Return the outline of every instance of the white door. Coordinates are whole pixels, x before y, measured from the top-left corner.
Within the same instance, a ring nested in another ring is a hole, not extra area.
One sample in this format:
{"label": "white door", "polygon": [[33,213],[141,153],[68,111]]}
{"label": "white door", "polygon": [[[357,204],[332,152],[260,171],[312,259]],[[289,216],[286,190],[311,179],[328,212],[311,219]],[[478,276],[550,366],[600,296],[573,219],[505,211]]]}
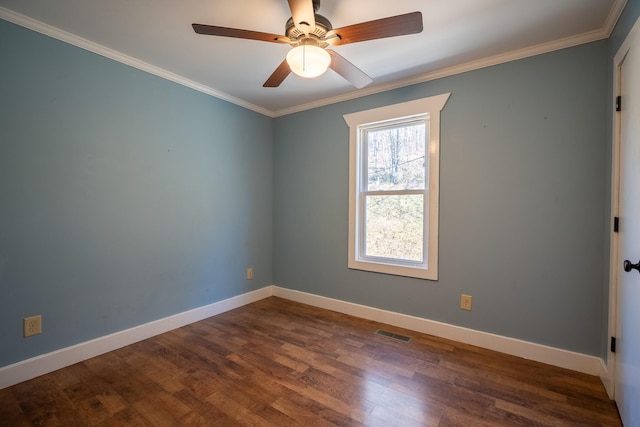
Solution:
{"label": "white door", "polygon": [[[640,25],[635,25],[621,51],[624,56],[620,68],[620,78],[621,110],[619,114],[619,174],[619,214],[620,220],[618,252],[619,256],[618,271],[617,325],[616,338],[615,397],[623,422],[625,426],[640,426]],[[628,265],[623,269],[623,260]]]}

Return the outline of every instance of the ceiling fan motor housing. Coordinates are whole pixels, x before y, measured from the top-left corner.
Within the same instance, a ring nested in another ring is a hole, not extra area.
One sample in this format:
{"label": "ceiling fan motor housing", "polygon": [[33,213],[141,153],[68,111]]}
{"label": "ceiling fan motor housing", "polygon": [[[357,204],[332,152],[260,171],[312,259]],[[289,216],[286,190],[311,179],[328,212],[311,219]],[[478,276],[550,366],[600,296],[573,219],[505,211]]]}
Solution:
{"label": "ceiling fan motor housing", "polygon": [[[332,26],[329,20],[325,17],[315,13],[315,29],[307,34],[297,28],[294,23],[293,18],[289,18],[286,24],[285,35],[291,40],[291,44],[293,47],[304,44],[314,44],[325,48],[329,44],[323,41],[322,40],[331,29],[332,31]],[[315,43],[311,40],[315,40]]]}

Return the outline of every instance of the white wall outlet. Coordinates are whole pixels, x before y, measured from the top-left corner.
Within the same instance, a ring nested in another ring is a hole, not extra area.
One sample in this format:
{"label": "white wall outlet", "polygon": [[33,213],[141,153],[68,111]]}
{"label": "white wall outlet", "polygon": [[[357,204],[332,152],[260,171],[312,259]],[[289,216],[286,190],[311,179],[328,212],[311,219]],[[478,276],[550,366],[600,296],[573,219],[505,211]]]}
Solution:
{"label": "white wall outlet", "polygon": [[29,337],[34,335],[41,334],[42,330],[42,322],[41,315],[34,316],[23,318],[24,337]]}
{"label": "white wall outlet", "polygon": [[251,279],[253,279],[253,269],[252,267],[248,267],[246,273],[246,278],[250,280]]}
{"label": "white wall outlet", "polygon": [[472,296],[464,294],[461,294],[460,304],[460,308],[464,310],[468,310],[471,311],[472,309]]}

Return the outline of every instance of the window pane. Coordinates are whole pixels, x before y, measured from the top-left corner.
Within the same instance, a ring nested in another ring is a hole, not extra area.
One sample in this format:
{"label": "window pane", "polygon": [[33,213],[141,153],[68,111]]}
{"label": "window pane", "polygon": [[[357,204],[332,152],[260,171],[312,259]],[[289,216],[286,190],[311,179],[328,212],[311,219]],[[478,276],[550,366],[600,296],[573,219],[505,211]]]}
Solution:
{"label": "window pane", "polygon": [[366,131],[367,151],[367,181],[368,191],[394,190],[425,189],[426,164],[425,133],[425,122],[416,122],[406,125],[374,129]]}
{"label": "window pane", "polygon": [[423,258],[423,211],[424,195],[399,195],[377,196],[368,195],[365,201],[365,256],[372,257],[379,257],[421,262]]}

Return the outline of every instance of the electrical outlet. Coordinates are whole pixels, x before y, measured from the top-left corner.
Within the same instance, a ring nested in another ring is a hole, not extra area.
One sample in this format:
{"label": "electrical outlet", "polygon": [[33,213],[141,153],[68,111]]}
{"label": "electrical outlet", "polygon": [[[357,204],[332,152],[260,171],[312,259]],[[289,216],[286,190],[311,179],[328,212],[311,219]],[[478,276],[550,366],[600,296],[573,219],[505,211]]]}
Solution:
{"label": "electrical outlet", "polygon": [[246,278],[250,280],[251,279],[253,279],[253,269],[252,267],[248,267],[246,273]]}
{"label": "electrical outlet", "polygon": [[24,337],[29,337],[34,335],[41,334],[42,330],[42,322],[41,315],[36,315],[38,316],[34,316],[28,317],[23,319],[24,323],[23,322],[24,332]]}
{"label": "electrical outlet", "polygon": [[461,294],[460,304],[460,308],[464,310],[468,310],[471,311],[472,307],[472,296],[464,294]]}

